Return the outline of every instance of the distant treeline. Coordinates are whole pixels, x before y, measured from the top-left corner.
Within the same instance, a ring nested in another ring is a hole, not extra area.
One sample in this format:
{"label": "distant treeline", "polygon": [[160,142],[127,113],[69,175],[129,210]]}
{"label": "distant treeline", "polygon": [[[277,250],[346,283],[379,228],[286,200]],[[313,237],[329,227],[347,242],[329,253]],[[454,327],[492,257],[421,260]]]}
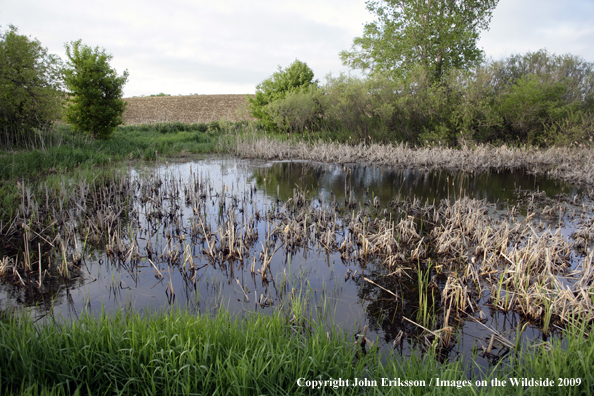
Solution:
{"label": "distant treeline", "polygon": [[378,75],[362,78],[341,74],[337,77],[329,76],[325,85],[313,84],[303,89],[294,90],[266,105],[268,127],[287,133],[331,132],[341,137],[358,141],[365,139],[396,142],[408,142],[415,145],[436,144],[458,145],[482,143],[501,144],[525,144],[541,146],[590,144],[594,131],[594,65],[574,55],[554,55],[542,50],[537,52],[511,56],[499,61],[490,60],[469,71],[453,70],[438,82],[420,68],[398,79]]}

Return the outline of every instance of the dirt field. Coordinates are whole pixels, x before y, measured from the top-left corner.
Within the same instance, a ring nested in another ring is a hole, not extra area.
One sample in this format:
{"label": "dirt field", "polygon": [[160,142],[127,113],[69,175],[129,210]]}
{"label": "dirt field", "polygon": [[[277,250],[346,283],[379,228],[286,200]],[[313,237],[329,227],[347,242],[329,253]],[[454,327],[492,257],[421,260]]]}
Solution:
{"label": "dirt field", "polygon": [[224,119],[230,121],[253,120],[247,109],[247,101],[244,95],[230,95],[203,95],[146,97],[124,98],[128,103],[127,109],[123,114],[125,125],[147,124],[167,122],[200,123],[205,123]]}

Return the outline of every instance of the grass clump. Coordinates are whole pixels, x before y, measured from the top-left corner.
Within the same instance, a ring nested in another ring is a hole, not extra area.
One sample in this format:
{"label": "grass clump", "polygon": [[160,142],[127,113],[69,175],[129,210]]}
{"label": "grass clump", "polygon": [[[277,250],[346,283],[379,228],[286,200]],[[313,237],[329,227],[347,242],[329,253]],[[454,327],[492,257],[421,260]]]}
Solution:
{"label": "grass clump", "polygon": [[[457,394],[474,394],[478,392],[489,394],[584,394],[594,390],[594,377],[589,369],[594,363],[594,341],[581,337],[583,328],[570,331],[565,349],[559,341],[537,349],[524,350],[511,360],[509,366],[499,366],[486,380],[487,386],[479,387],[474,385],[477,378],[468,378],[460,362],[440,364],[429,354],[422,358],[388,356],[381,359],[376,349],[363,355],[345,334],[316,324],[305,326],[290,323],[279,311],[271,316],[255,315],[237,319],[224,312],[214,317],[203,315],[196,316],[185,311],[158,314],[118,313],[110,317],[104,313],[97,317],[85,315],[71,323],[35,325],[32,320],[24,317],[14,317],[0,321],[0,393],[5,394],[117,394],[121,395],[144,394],[225,394],[244,395],[267,394],[440,394],[446,389],[429,384],[432,378],[453,381],[471,380],[473,385],[456,389]],[[550,378],[556,382],[560,378],[580,378],[580,386],[543,388],[515,386],[491,387],[490,380],[496,377],[500,380],[511,378]],[[299,377],[305,380],[374,380],[377,386],[341,386],[335,381],[314,389],[298,384]],[[425,381],[425,385],[406,387],[382,386],[382,378]]]}
{"label": "grass clump", "polygon": [[331,377],[371,375],[370,369],[376,365],[373,353],[352,362],[354,346],[345,342],[343,335],[328,336],[322,328],[303,333],[287,324],[279,314],[272,317],[254,316],[244,320],[233,320],[228,313],[220,313],[215,318],[179,312],[142,317],[135,313],[120,313],[113,316],[102,315],[98,318],[86,316],[72,324],[36,326],[29,320],[21,319],[0,325],[4,334],[0,356],[2,392],[16,392],[33,387],[37,389],[86,393],[88,388],[94,394],[233,394],[237,395],[270,394],[303,394],[295,382],[299,378]]}

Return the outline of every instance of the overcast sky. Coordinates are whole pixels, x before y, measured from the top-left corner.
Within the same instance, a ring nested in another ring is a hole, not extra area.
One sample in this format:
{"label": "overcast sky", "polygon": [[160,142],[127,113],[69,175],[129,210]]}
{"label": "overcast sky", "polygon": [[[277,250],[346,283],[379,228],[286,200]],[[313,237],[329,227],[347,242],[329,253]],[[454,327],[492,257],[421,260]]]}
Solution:
{"label": "overcast sky", "polygon": [[[155,94],[161,92],[172,94],[230,94],[254,93],[257,84],[271,75],[279,66],[286,67],[296,59],[308,63],[321,83],[329,72],[335,74],[347,70],[341,63],[338,55],[341,50],[350,48],[353,38],[362,34],[363,24],[374,19],[366,10],[364,0],[264,0],[256,1],[234,0],[143,0],[113,0],[88,2],[68,0],[0,0],[0,29],[4,30],[11,24],[17,26],[20,33],[37,38],[51,52],[65,58],[64,43],[80,39],[87,45],[103,47],[114,56],[112,64],[119,73],[128,68],[130,75],[125,91],[125,97]],[[576,54],[594,63],[594,0],[501,0],[492,17],[490,32],[483,32],[479,45],[488,55],[497,59],[512,54],[547,48],[551,52]]]}

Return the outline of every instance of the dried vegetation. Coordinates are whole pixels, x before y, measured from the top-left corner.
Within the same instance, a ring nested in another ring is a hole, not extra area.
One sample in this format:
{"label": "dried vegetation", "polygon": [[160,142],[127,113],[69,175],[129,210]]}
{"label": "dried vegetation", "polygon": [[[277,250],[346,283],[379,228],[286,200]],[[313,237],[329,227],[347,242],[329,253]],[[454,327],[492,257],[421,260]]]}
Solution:
{"label": "dried vegetation", "polygon": [[594,185],[594,150],[586,148],[576,148],[554,147],[543,150],[532,148],[514,148],[506,146],[479,146],[475,148],[465,147],[458,149],[443,147],[433,147],[413,148],[406,144],[392,145],[362,143],[357,145],[318,142],[311,144],[304,142],[284,142],[267,137],[248,136],[238,140],[235,150],[236,155],[248,158],[259,158],[269,160],[283,160],[294,159],[334,163],[366,163],[397,168],[440,169],[468,172],[477,172],[506,169],[524,169],[531,174],[543,174],[572,183]]}

